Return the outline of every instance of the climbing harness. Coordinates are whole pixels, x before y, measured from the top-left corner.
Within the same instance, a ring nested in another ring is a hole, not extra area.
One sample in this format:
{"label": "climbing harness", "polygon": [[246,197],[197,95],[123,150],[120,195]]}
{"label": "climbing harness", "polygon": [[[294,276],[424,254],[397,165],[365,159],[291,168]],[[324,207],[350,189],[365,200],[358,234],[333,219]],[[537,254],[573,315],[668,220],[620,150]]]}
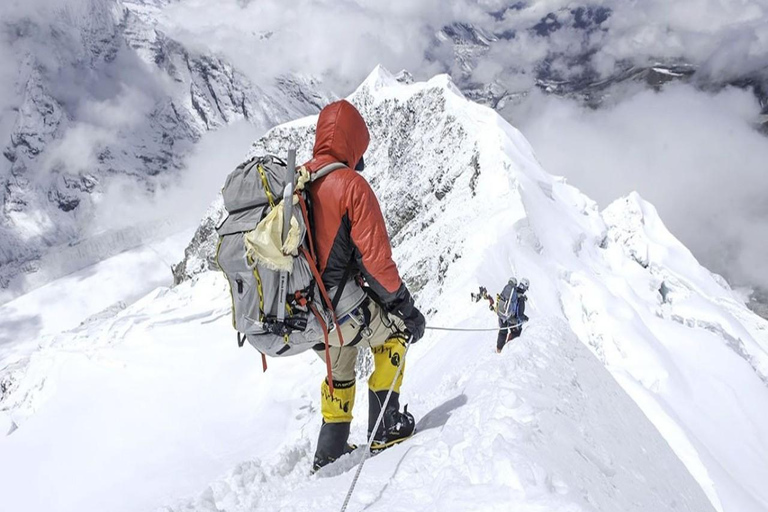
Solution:
{"label": "climbing harness", "polygon": [[383,403],[374,427],[371,433],[366,447],[345,499],[340,512],[345,512],[350,500],[357,482],[361,473],[363,466],[370,454],[372,443],[381,423],[389,401],[402,370],[406,356],[411,344],[413,338],[411,335],[408,339],[405,345],[405,350],[398,366],[397,371]]}

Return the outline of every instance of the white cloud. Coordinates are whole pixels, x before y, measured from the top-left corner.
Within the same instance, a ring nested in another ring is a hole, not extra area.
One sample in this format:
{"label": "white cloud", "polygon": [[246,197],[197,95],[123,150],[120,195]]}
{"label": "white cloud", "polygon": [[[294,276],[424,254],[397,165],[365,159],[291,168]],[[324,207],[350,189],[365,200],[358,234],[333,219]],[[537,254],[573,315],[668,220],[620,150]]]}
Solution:
{"label": "white cloud", "polygon": [[[426,78],[452,64],[450,59],[437,63],[428,54],[444,55],[451,47],[440,48],[434,35],[444,26],[454,22],[471,23],[491,33],[515,32],[513,38],[493,43],[491,51],[479,64],[472,79],[483,82],[489,78],[509,78],[509,69],[530,73],[549,52],[563,56],[576,56],[591,48],[589,63],[605,76],[613,72],[617,63],[628,61],[643,64],[656,59],[686,59],[703,67],[706,73],[729,78],[768,66],[768,8],[760,0],[647,0],[639,3],[616,0],[593,0],[588,4],[592,9],[609,8],[611,13],[599,28],[588,33],[571,27],[576,21],[575,8],[585,5],[568,0],[536,0],[523,8],[507,10],[503,17],[488,14],[515,3],[511,1],[432,0],[379,2],[374,0],[331,1],[327,0],[299,0],[289,3],[277,0],[244,1],[240,0],[181,0],[166,7],[162,24],[167,32],[189,44],[223,53],[253,77],[262,78],[283,72],[304,72],[328,78],[340,94],[349,93],[377,62],[392,70],[408,69],[418,78]],[[530,30],[547,14],[554,13],[562,26],[543,38]],[[553,65],[567,77],[581,71],[581,65],[555,59]],[[501,69],[492,69],[490,61]]]}
{"label": "white cloud", "polygon": [[765,200],[768,184],[765,163],[768,159],[768,140],[753,129],[758,104],[748,91],[728,89],[716,94],[708,94],[684,85],[672,85],[660,92],[644,91],[612,107],[596,111],[583,108],[572,101],[534,94],[518,112],[518,125],[531,142],[545,168],[551,172],[568,177],[570,182],[605,206],[611,201],[634,190],[656,205],[667,226],[683,241],[706,266],[739,284],[756,283],[768,287],[768,269],[765,264],[768,246],[768,207]]}
{"label": "white cloud", "polygon": [[115,96],[104,99],[93,99],[89,98],[82,102],[79,108],[78,119],[94,124],[117,129],[127,129],[132,128],[146,121],[146,116],[151,112],[155,105],[157,99],[137,87],[129,87],[121,83],[119,86],[122,92]]}
{"label": "white cloud", "polygon": [[[698,66],[700,80],[728,79],[768,68],[768,6],[764,0],[590,0],[591,8],[608,7],[612,12],[597,30],[588,33],[570,28],[576,18],[572,11],[581,4],[570,0],[530,0],[524,8],[508,10],[502,18],[487,14],[517,2],[510,0],[342,0],[177,0],[163,9],[160,28],[189,47],[220,53],[260,84],[281,73],[296,72],[320,76],[340,96],[350,93],[378,62],[395,72],[405,67],[419,80],[440,72],[464,73],[454,62],[453,45],[435,40],[436,31],[453,22],[473,23],[489,32],[515,36],[493,43],[470,76],[482,84],[499,78],[512,93],[533,87],[536,67],[551,53],[574,56],[592,48],[588,61],[602,76],[614,73],[617,63],[645,64],[656,59],[687,59]],[[532,93],[522,106],[507,110],[516,124],[521,125],[549,170],[566,176],[603,204],[635,188],[656,204],[669,226],[706,264],[736,280],[768,282],[764,243],[768,214],[758,206],[767,189],[760,164],[767,159],[766,140],[750,126],[759,107],[749,93],[729,90],[711,96],[686,87],[668,87],[661,93],[637,92],[641,85],[629,85],[626,100],[615,96],[606,111],[586,111],[572,102]],[[64,159],[81,168],[91,165],[97,145],[111,141],[121,129],[132,126],[162,92],[149,73],[121,52],[106,81],[92,81],[71,69],[62,69],[59,94],[76,113],[77,121],[47,162]],[[0,113],[0,137],[8,130],[14,98],[18,64],[27,48],[19,47],[19,33],[35,29],[34,25],[56,24],[61,38],[79,39],[91,29],[91,16],[109,16],[116,0],[0,0]],[[202,210],[231,165],[208,163],[207,168],[226,168],[218,174],[190,172],[190,196],[198,195]],[[564,26],[544,38],[529,29],[552,11]],[[55,70],[61,52],[69,49],[38,47],[34,52]],[[568,77],[585,68],[555,59],[552,67]],[[245,136],[226,150],[241,158],[248,143]],[[27,33],[22,41],[28,45],[51,43]],[[113,196],[146,199],[139,188]],[[160,193],[145,206],[164,209]],[[166,182],[157,189],[174,193],[180,186]],[[216,148],[207,148],[193,163],[217,153]],[[171,195],[172,205],[181,199]]]}
{"label": "white cloud", "polygon": [[330,78],[350,92],[378,62],[393,70],[406,68],[423,78],[441,70],[440,66],[426,60],[425,54],[434,42],[434,34],[442,26],[453,21],[482,21],[486,16],[481,8],[468,1],[442,2],[438,0],[415,2],[404,0],[385,2],[366,0],[343,2],[324,0],[300,0],[293,2],[262,0],[245,3],[235,0],[208,1],[204,0],[184,0],[169,6],[165,11],[163,19],[164,30],[188,44],[195,45],[223,53],[254,78],[289,72],[302,72]]}
{"label": "white cloud", "polygon": [[194,227],[222,186],[226,177],[245,157],[251,145],[261,134],[256,128],[244,121],[204,135],[187,160],[187,168],[183,175],[169,175],[158,178],[154,190],[147,190],[144,184],[130,177],[116,177],[110,180],[105,190],[96,194],[94,200],[96,211],[94,224],[90,228],[91,233],[130,226],[161,219],[174,219]]}

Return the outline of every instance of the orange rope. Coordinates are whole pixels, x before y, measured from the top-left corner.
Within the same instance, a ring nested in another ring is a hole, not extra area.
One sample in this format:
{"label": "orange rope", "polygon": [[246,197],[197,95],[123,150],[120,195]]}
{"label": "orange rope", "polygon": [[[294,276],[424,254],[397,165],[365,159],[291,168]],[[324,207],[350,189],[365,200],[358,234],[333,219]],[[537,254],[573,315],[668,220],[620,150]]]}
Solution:
{"label": "orange rope", "polygon": [[328,330],[326,325],[314,305],[310,304],[309,307],[319,322],[323,331],[325,348],[325,357],[327,373],[327,377],[331,398],[333,398],[334,389],[331,364],[330,358],[329,343]]}

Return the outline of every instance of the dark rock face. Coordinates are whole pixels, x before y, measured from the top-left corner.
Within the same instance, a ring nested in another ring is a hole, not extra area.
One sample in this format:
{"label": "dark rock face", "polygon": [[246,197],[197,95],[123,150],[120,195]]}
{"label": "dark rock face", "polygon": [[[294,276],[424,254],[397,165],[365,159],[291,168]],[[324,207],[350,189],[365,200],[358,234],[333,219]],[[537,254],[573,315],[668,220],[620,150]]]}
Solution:
{"label": "dark rock face", "polygon": [[103,190],[114,177],[125,177],[151,192],[159,176],[182,172],[190,150],[203,134],[242,119],[264,129],[287,120],[315,112],[330,99],[313,79],[284,76],[268,83],[255,84],[220,57],[191,51],[157,30],[151,9],[168,2],[152,0],[94,0],[83,20],[63,9],[58,17],[0,21],[0,30],[10,37],[20,60],[17,87],[21,92],[8,139],[0,141],[0,266],[6,283],[19,273],[26,263],[44,253],[48,247],[80,240],[93,214],[92,194]]}
{"label": "dark rock face", "polygon": [[[499,109],[525,95],[529,87],[536,87],[548,93],[571,97],[597,109],[608,96],[622,93],[618,86],[635,82],[655,89],[670,81],[685,81],[707,90],[718,90],[728,86],[752,90],[760,102],[763,114],[768,114],[768,69],[764,68],[733,76],[710,76],[700,63],[665,56],[627,59],[617,62],[614,71],[609,75],[599,72],[593,60],[611,29],[609,25],[614,12],[609,3],[575,3],[532,20],[521,13],[533,7],[533,2],[509,1],[508,5],[489,12],[489,22],[481,24],[455,23],[445,26],[437,33],[433,49],[427,54],[450,70],[457,84],[471,99]],[[548,48],[543,58],[530,62],[504,61],[504,44],[520,39],[521,33]],[[503,69],[495,80],[482,82],[475,79],[473,72],[486,61],[502,64]],[[521,86],[521,77],[529,77],[529,86]],[[446,53],[452,54],[453,62],[443,62]]]}
{"label": "dark rock face", "polygon": [[[449,97],[458,102],[453,83],[426,84],[424,88],[406,98],[381,98],[376,92],[379,82],[391,85],[399,81],[384,70],[377,70],[350,98],[366,120],[371,136],[371,143],[366,154],[366,168],[364,175],[375,191],[387,223],[388,232],[399,263],[411,260],[409,264],[403,264],[404,278],[414,292],[420,291],[435,275],[439,278],[431,284],[439,287],[450,263],[462,257],[458,247],[446,254],[417,252],[412,244],[435,243],[446,235],[433,224],[451,201],[472,201],[477,179],[481,171],[476,144],[477,135],[469,134],[462,120],[452,113],[457,109],[449,107]],[[207,270],[218,270],[214,261],[218,241],[214,228],[225,214],[220,196],[212,204],[185,253],[185,258],[174,267],[175,281],[181,282]],[[277,127],[255,142],[250,155],[274,154],[283,156],[291,146],[297,148],[297,163],[310,159],[314,140],[315,117],[311,117]]]}

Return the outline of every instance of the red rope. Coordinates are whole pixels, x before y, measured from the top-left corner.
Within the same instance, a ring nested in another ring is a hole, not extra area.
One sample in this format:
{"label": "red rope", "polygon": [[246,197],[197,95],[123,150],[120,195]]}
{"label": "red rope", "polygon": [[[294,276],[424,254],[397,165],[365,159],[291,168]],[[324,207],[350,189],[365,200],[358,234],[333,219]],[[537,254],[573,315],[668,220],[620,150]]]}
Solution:
{"label": "red rope", "polygon": [[302,246],[301,249],[309,264],[310,269],[318,285],[322,297],[332,316],[334,324],[336,325],[338,337],[340,342],[340,346],[344,346],[344,342],[339,323],[332,305],[319,272],[315,264],[306,248]]}
{"label": "red rope", "polygon": [[[298,200],[307,231],[307,235],[309,250],[302,245],[301,250],[317,283],[321,295],[327,306],[330,311],[333,321],[336,327],[341,347],[344,343],[341,328],[323,282],[317,266],[317,261],[312,234],[311,234],[307,208],[305,200],[302,194],[297,194]],[[329,345],[329,335],[327,325],[313,304],[308,305],[323,329],[325,349],[325,355],[327,374],[327,380],[331,396],[333,397],[334,390],[331,365]]]}
{"label": "red rope", "polygon": [[326,324],[321,317],[314,305],[310,304],[309,307],[310,309],[316,317],[321,326],[324,335],[325,353],[325,357],[327,373],[327,380],[329,387],[331,398],[333,398],[334,389],[333,382],[329,346],[329,341],[328,330]]}

